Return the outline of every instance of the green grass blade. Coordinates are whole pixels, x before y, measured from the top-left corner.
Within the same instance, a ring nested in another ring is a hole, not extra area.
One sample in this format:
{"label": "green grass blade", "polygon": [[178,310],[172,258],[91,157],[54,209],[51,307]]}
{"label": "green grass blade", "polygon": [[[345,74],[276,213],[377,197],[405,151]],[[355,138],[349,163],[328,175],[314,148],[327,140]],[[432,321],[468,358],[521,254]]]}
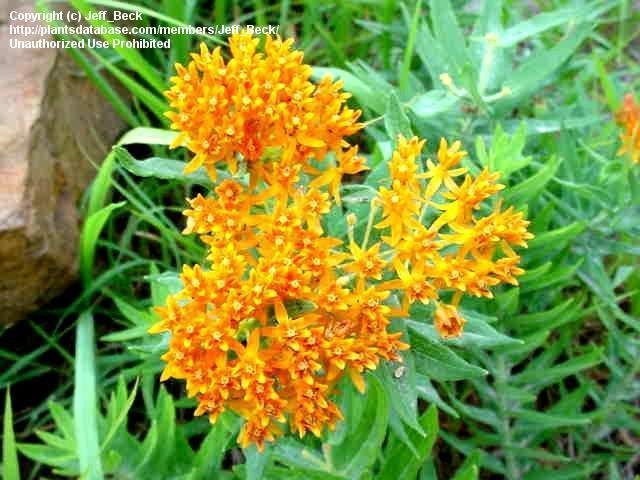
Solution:
{"label": "green grass blade", "polygon": [[10,393],[9,388],[7,388],[5,398],[5,403],[3,423],[2,470],[3,478],[7,480],[19,480],[20,476],[14,430],[13,429],[13,417]]}
{"label": "green grass blade", "polygon": [[[86,56],[77,48],[72,47],[66,50],[84,71],[87,76],[110,103],[118,115],[131,126],[139,125],[140,121],[120,95],[100,73],[94,64],[88,61]],[[52,11],[43,0],[36,1],[36,11],[43,13],[50,13]],[[49,23],[56,27],[61,27],[63,23],[53,21]],[[72,40],[68,35],[60,35],[59,37],[64,40]]]}
{"label": "green grass blade", "polygon": [[83,228],[80,241],[80,271],[83,282],[86,287],[91,282],[93,266],[95,255],[95,251],[97,247],[97,241],[106,222],[113,211],[125,204],[125,202],[119,202],[121,203],[111,204],[99,210],[88,217]]}
{"label": "green grass blade", "polygon": [[417,32],[419,23],[421,3],[421,0],[417,0],[411,23],[407,42],[404,53],[402,66],[399,81],[399,87],[401,91],[406,90],[409,80],[409,74],[411,66],[411,61],[413,56]]}
{"label": "green grass blade", "polygon": [[73,407],[74,429],[77,442],[77,454],[80,470],[85,480],[100,480],[104,479],[100,455],[100,449],[97,422],[97,407],[94,328],[93,314],[89,311],[85,311],[80,315],[76,329],[76,357],[74,381]]}
{"label": "green grass blade", "polygon": [[168,119],[163,115],[169,108],[167,103],[163,98],[152,92],[122,70],[113,64],[95,50],[90,50],[91,54],[117,79],[138,99],[153,112],[162,124],[168,125]]}
{"label": "green grass blade", "polygon": [[111,176],[114,168],[115,156],[113,152],[110,152],[105,159],[98,172],[91,186],[91,191],[88,203],[87,216],[90,216],[95,213],[106,203],[106,199],[111,183]]}
{"label": "green grass blade", "polygon": [[[113,46],[114,50],[118,52],[132,70],[136,72],[150,85],[158,92],[163,92],[166,88],[165,81],[155,68],[144,58],[140,51],[134,48],[128,47]],[[70,0],[72,6],[82,13],[85,17],[95,11],[86,0]],[[122,35],[108,33],[101,36],[108,41],[113,45],[114,40],[123,41],[127,39]],[[89,20],[90,24],[95,27],[101,27],[108,28],[111,24],[105,20]]]}

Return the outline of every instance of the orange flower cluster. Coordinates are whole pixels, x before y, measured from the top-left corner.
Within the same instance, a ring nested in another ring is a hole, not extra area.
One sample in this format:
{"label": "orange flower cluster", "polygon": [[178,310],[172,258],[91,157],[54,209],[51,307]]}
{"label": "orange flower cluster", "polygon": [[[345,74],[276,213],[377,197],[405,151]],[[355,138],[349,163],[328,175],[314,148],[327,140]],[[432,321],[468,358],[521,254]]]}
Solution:
{"label": "orange flower cluster", "polygon": [[[380,187],[378,201],[382,208],[382,220],[375,227],[389,230],[391,235],[381,237],[387,247],[383,254],[389,255],[396,278],[382,284],[385,289],[398,290],[403,299],[403,313],[408,315],[410,304],[419,301],[423,303],[434,302],[436,306],[434,320],[437,331],[444,338],[460,336],[465,321],[456,308],[463,294],[492,298],[491,288],[503,282],[518,285],[515,277],[525,272],[519,266],[520,258],[513,250],[512,245],[527,247],[526,241],[534,236],[526,230],[529,222],[524,220],[522,213],[514,212],[512,207],[502,211],[500,201],[490,214],[478,217],[476,213],[486,199],[498,193],[504,186],[495,183],[499,175],[485,169],[475,178],[467,174],[467,169],[459,166],[466,153],[460,150],[460,141],[450,145],[442,138],[437,154],[437,162],[427,160],[426,171],[421,173],[418,159],[425,142],[415,137],[409,140],[399,136],[398,147],[389,164],[391,183],[390,188]],[[451,304],[441,303],[440,291],[451,293]],[[383,248],[378,244],[373,247],[377,250]],[[461,182],[455,179],[464,176]]]}
{"label": "orange flower cluster", "polygon": [[[342,155],[342,149],[348,147],[343,138],[363,128],[357,121],[360,112],[343,106],[349,94],[340,92],[343,82],[333,82],[327,76],[317,85],[310,82],[311,67],[302,63],[303,52],[291,51],[292,40],[283,41],[266,36],[265,54],[256,51],[259,40],[244,31],[229,38],[231,57],[226,63],[219,47],[211,53],[203,43],[199,54],[192,54],[193,60],[185,67],[176,65],[178,75],[171,79],[173,86],[166,94],[174,111],[167,113],[172,128],[181,131],[171,146],[185,146],[196,155],[186,167],[186,172],[191,172],[204,165],[212,178],[216,179],[216,163],[225,162],[234,174],[239,156],[245,161],[252,176],[252,186],[263,178],[269,183],[286,184],[291,187],[297,182],[299,172],[312,170],[309,164],[309,158],[323,159],[329,151],[338,152],[341,166],[345,173],[353,173],[354,167],[348,163],[353,159],[349,149]],[[264,162],[265,157],[272,158],[269,162]]]}
{"label": "orange flower cluster", "polygon": [[333,426],[342,415],[328,396],[337,382],[346,372],[360,390],[364,390],[363,371],[375,368],[380,359],[398,359],[396,351],[407,346],[400,341],[400,334],[387,332],[390,308],[383,303],[390,293],[368,284],[363,276],[354,283],[340,268],[350,257],[337,249],[341,242],[323,234],[321,219],[330,207],[329,195],[314,188],[299,189],[293,196],[254,194],[235,180],[225,180],[218,185],[212,198],[199,196],[190,201],[191,208],[185,211],[188,221],[185,233],[198,232],[209,247],[209,269],[185,266],[182,273],[183,290],[169,299],[167,305],[159,310],[162,320],[152,331],[171,331],[170,350],[163,358],[168,364],[162,376],[186,379],[188,395],[198,397],[199,407],[195,414],[207,413],[213,422],[226,407],[247,419],[240,437],[243,446],[270,440],[281,431],[278,425],[288,416],[292,428],[302,435],[309,430],[319,436],[324,425]]}
{"label": "orange flower cluster", "polygon": [[636,103],[632,94],[628,93],[624,98],[623,104],[616,117],[619,124],[623,130],[620,135],[622,145],[618,151],[618,155],[629,154],[633,163],[640,163],[640,104]]}
{"label": "orange flower cluster", "polygon": [[[366,171],[366,161],[342,138],[362,127],[356,123],[359,113],[342,106],[346,96],[339,92],[339,85],[323,79],[317,87],[308,82],[310,68],[302,64],[302,53],[289,51],[290,42],[267,39],[264,56],[255,52],[256,41],[243,33],[229,39],[233,58],[225,65],[218,50],[211,54],[204,49],[186,69],[181,68],[169,96],[176,111],[171,116],[184,144],[197,154],[187,170],[203,165],[213,174],[219,162],[225,162],[233,173],[238,165],[251,172],[251,184],[245,186],[240,175],[219,182],[210,196],[190,199],[185,234],[198,234],[208,248],[207,265],[182,268],[183,290],[169,297],[150,333],[170,331],[169,350],[162,358],[166,363],[162,378],[185,379],[188,395],[198,399],[197,415],[207,414],[213,423],[227,408],[246,419],[238,440],[242,446],[263,445],[282,433],[286,423],[301,436],[310,431],[319,437],[325,426],[332,428],[343,415],[331,398],[337,382],[346,375],[361,392],[366,388],[363,374],[385,360],[402,361],[398,351],[409,347],[388,329],[391,318],[408,315],[412,302],[436,303],[435,326],[444,337],[460,335],[464,321],[456,307],[462,293],[491,297],[490,287],[502,282],[517,283],[514,277],[522,273],[511,245],[526,246],[528,222],[510,208],[478,217],[482,202],[503,188],[495,183],[497,175],[484,171],[475,179],[467,175],[461,183],[455,180],[467,172],[458,165],[464,153],[442,141],[436,162],[428,161],[425,172],[419,158],[424,141],[400,138],[389,167],[392,184],[377,193],[363,240],[355,241],[353,216],[347,216],[348,245],[326,234],[327,215],[338,202],[342,175]],[[375,226],[388,234],[371,246],[367,246],[380,206],[382,218]],[[444,290],[451,303],[439,301]],[[321,166],[313,169],[314,158]]]}

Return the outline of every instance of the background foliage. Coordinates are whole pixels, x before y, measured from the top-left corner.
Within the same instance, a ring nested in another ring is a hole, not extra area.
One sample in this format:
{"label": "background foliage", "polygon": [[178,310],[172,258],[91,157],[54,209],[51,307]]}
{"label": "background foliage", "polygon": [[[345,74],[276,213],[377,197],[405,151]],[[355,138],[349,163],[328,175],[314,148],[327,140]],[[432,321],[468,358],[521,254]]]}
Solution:
{"label": "background foliage", "polygon": [[[430,153],[440,136],[462,140],[470,155],[467,167],[475,171],[484,166],[502,172],[505,202],[526,210],[536,237],[522,254],[527,272],[518,288],[499,289],[495,300],[462,303],[468,323],[463,338],[445,341],[435,335],[429,307],[416,308],[398,325],[413,345],[401,364],[388,364],[369,376],[364,397],[345,382],[339,402],[347,420],[322,439],[286,437],[261,454],[235,446],[240,420],[226,414],[212,428],[205,419],[192,417],[193,402],[185,400],[180,383],[157,384],[165,341],[145,334],[154,320],[150,308],[178,287],[176,272],[182,264],[200,261],[204,251],[193,239],[180,234],[185,197],[205,190],[207,177],[182,175],[181,151],[168,153],[164,91],[175,61],[184,61],[198,42],[219,43],[225,39],[176,36],[169,51],[128,49],[70,52],[131,127],[105,160],[82,204],[84,224],[80,247],[80,283],[55,304],[0,335],[0,388],[5,389],[2,472],[3,479],[77,477],[92,479],[315,478],[319,479],[632,478],[640,467],[640,285],[639,258],[640,172],[625,158],[616,157],[618,130],[611,117],[625,91],[640,91],[640,14],[630,1],[451,2],[447,0],[404,2],[385,0],[248,2],[146,1],[70,0],[72,6],[84,12],[109,7],[142,12],[146,23],[178,25],[225,23],[280,24],[283,37],[294,36],[319,77],[326,72],[342,78],[368,123],[362,147],[373,167],[369,175],[343,186],[344,209],[332,211],[331,234],[345,237],[342,216],[351,211],[366,220],[372,188],[388,181],[386,167],[397,132],[427,137]],[[130,93],[124,96],[105,78],[108,73]]]}

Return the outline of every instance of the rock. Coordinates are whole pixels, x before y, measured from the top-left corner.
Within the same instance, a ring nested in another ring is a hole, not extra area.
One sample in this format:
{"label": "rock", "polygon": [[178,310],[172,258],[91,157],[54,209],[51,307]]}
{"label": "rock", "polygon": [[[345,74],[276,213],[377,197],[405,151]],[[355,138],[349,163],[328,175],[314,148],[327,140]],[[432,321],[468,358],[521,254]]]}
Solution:
{"label": "rock", "polygon": [[[21,24],[8,18],[11,11],[34,11],[32,2],[17,0],[0,0],[0,140],[0,324],[14,323],[64,290],[76,278],[79,219],[76,207],[79,197],[90,181],[111,144],[126,126],[66,52],[49,49],[9,49],[10,25]],[[21,37],[26,40],[39,38]]]}

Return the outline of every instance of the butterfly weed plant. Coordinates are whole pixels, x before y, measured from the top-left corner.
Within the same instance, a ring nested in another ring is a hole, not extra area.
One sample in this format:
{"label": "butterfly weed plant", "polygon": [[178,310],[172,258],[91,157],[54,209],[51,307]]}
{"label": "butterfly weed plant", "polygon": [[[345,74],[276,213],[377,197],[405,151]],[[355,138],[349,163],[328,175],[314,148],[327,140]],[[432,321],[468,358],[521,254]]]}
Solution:
{"label": "butterfly weed plant", "polygon": [[[502,190],[497,174],[484,170],[475,178],[458,165],[466,152],[442,139],[435,162],[429,160],[424,169],[419,158],[425,141],[400,135],[389,165],[391,188],[381,187],[371,199],[370,212],[364,238],[356,238],[352,228],[357,219],[345,219],[349,243],[343,247],[341,240],[324,234],[323,218],[339,200],[341,177],[366,170],[366,162],[345,139],[363,127],[357,121],[360,113],[342,105],[348,96],[327,76],[317,85],[310,83],[311,68],[302,63],[302,53],[291,49],[291,42],[267,37],[263,54],[256,51],[258,40],[243,32],[229,39],[231,58],[225,63],[219,48],[210,53],[204,45],[187,67],[177,66],[178,74],[167,94],[175,111],[168,114],[179,133],[171,146],[186,145],[195,155],[186,168],[189,172],[204,164],[213,181],[218,177],[216,167],[223,163],[231,177],[216,185],[213,196],[190,199],[185,234],[198,233],[208,247],[209,268],[185,266],[181,277],[183,289],[168,299],[167,306],[159,310],[162,319],[151,332],[170,331],[169,352],[162,357],[167,363],[162,378],[186,379],[188,394],[198,399],[196,414],[206,413],[213,422],[228,408],[246,419],[239,438],[243,447],[255,442],[262,451],[264,441],[282,433],[284,420],[301,436],[310,431],[319,437],[325,425],[332,428],[343,415],[330,397],[341,376],[347,374],[360,392],[365,392],[364,372],[375,369],[381,360],[402,360],[399,351],[409,348],[389,326],[393,318],[408,317],[413,303],[435,304],[435,328],[445,338],[461,336],[465,319],[456,309],[463,294],[492,298],[491,288],[503,282],[517,284],[516,277],[523,273],[513,246],[524,246],[531,237],[522,214],[499,204],[484,217],[480,212],[483,202]],[[287,311],[287,303],[306,305],[306,312],[297,315]],[[372,228],[382,231],[381,240],[367,245]],[[248,172],[248,186],[239,182],[241,170]],[[380,209],[380,221],[375,221],[375,207]]]}

